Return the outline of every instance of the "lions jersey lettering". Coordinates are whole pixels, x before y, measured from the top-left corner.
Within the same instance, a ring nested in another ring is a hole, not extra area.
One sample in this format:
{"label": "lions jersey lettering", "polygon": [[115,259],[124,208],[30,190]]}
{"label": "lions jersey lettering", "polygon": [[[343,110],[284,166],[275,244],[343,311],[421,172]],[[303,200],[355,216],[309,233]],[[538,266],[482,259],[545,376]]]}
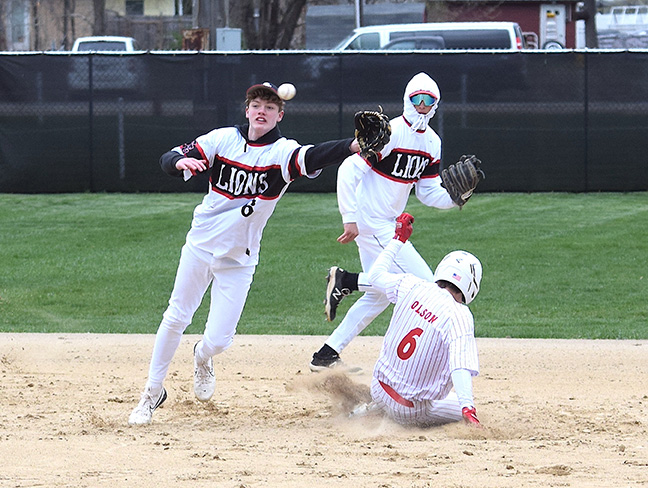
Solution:
{"label": "lions jersey lettering", "polygon": [[282,176],[281,167],[277,165],[265,167],[249,167],[217,157],[213,167],[210,179],[213,190],[230,199],[241,198],[246,198],[250,199],[258,197],[265,199],[273,199],[279,196],[286,184]]}
{"label": "lions jersey lettering", "polygon": [[[270,200],[278,198],[287,184],[282,175],[282,169],[280,165],[273,165],[261,167],[253,167],[216,155],[211,169],[210,182],[212,189],[219,194],[229,199],[245,198],[252,199],[257,197]],[[182,145],[180,149],[185,157],[192,157],[197,159],[208,160],[199,144],[195,140],[191,143]]]}
{"label": "lions jersey lettering", "polygon": [[376,164],[372,166],[372,169],[383,176],[390,179],[402,182],[410,183],[418,181],[421,177],[438,175],[438,170],[439,162],[435,161],[431,164],[432,158],[430,155],[422,152],[397,149]]}

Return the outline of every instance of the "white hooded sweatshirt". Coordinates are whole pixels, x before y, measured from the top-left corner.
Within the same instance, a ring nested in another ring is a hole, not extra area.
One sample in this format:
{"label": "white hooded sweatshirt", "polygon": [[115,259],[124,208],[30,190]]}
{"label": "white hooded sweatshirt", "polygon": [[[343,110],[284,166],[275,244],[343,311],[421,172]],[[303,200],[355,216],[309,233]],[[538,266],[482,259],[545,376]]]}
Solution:
{"label": "white hooded sweatshirt", "polygon": [[[337,191],[339,209],[344,223],[356,222],[360,233],[368,233],[375,229],[392,224],[405,208],[413,186],[417,197],[424,205],[444,209],[456,206],[444,188],[440,186],[439,169],[441,154],[441,139],[428,124],[436,110],[440,96],[438,85],[426,73],[418,73],[407,84],[403,98],[404,107],[402,115],[391,120],[392,135],[390,141],[378,155],[378,161],[364,159],[358,154],[352,155],[343,162],[338,170]],[[428,114],[418,114],[409,97],[418,93],[429,93],[438,100]]]}

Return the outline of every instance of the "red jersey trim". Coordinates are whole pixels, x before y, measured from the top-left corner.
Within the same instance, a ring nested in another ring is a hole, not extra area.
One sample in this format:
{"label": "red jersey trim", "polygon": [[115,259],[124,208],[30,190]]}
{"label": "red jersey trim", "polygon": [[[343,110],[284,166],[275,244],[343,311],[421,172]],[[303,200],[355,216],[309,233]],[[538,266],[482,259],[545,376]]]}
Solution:
{"label": "red jersey trim", "polygon": [[277,164],[272,164],[265,166],[252,166],[246,165],[236,161],[225,158],[219,155],[215,155],[215,160],[217,160],[228,165],[234,166],[241,169],[257,172],[261,172],[276,169],[281,170],[281,165]]}
{"label": "red jersey trim", "polygon": [[371,170],[382,177],[383,177],[391,181],[403,184],[408,184],[415,183],[416,180],[405,180],[396,178],[392,176],[386,174],[372,167]]}
{"label": "red jersey trim", "polygon": [[202,148],[199,143],[196,142],[195,147],[200,153],[202,157],[205,161],[208,161],[208,159],[205,154],[204,150]]}

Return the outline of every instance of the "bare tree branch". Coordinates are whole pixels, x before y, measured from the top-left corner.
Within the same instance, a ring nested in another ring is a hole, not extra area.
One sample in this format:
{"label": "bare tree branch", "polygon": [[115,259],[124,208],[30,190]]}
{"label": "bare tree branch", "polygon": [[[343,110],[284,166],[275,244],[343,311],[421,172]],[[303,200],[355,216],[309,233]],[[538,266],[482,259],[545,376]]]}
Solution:
{"label": "bare tree branch", "polygon": [[232,25],[237,25],[242,28],[245,47],[249,49],[288,49],[295,34],[299,19],[306,4],[306,0],[242,0],[231,6],[231,13]]}

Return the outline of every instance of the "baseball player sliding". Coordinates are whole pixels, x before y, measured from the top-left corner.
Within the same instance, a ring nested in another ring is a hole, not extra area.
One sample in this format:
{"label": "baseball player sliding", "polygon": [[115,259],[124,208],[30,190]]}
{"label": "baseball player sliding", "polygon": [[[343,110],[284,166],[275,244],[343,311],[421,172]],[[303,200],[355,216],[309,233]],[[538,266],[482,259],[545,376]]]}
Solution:
{"label": "baseball player sliding", "polygon": [[168,398],[163,383],[183,333],[190,323],[211,283],[211,303],[203,337],[194,347],[194,392],[199,401],[208,401],[216,391],[212,357],[230,348],[244,306],[258,260],[262,232],[277,203],[292,181],[301,176],[316,177],[323,167],[339,163],[349,155],[360,150],[357,140],[351,138],[304,146],[282,136],[277,125],[284,118],[284,103],[273,84],[266,82],[249,87],[246,93],[245,113],[248,123],[241,126],[219,128],[199,137],[191,143],[178,146],[163,155],[160,161],[163,170],[169,174],[187,180],[197,173],[210,171],[210,187],[202,202],[195,208],[192,224],[183,247],[172,294],[156,335],[147,381],[139,403],[128,418],[131,425],[150,424],[154,410]]}
{"label": "baseball player sliding", "polygon": [[398,255],[405,247],[412,232],[413,217],[405,213],[397,218],[395,235],[371,266],[367,275],[360,273],[359,281],[367,281],[391,302],[395,304],[389,327],[385,335],[379,358],[375,366],[371,386],[372,403],[354,409],[355,415],[374,410],[381,410],[398,423],[425,426],[463,420],[471,424],[480,426],[473,400],[472,377],[479,373],[478,356],[475,338],[473,317],[467,305],[473,301],[479,291],[483,268],[476,257],[466,251],[454,251],[445,256],[435,269],[433,281],[419,278],[411,274],[393,273],[389,271]]}
{"label": "baseball player sliding", "polygon": [[[367,157],[356,154],[346,159],[338,170],[337,195],[344,231],[337,239],[342,244],[356,241],[363,270],[367,272],[378,255],[391,239],[395,218],[404,211],[413,187],[418,199],[427,206],[445,209],[463,205],[469,196],[465,190],[460,193],[467,195],[464,200],[454,199],[439,177],[441,153],[441,139],[428,124],[438,108],[440,97],[439,87],[426,73],[419,73],[408,82],[403,95],[403,115],[391,120],[391,139],[381,151]],[[343,278],[341,269],[333,266],[329,272],[326,299],[326,314],[329,321],[334,320],[338,304],[347,295],[356,290],[366,293],[351,307],[342,321],[312,358],[310,369],[315,372],[334,367],[353,370],[342,363],[339,355],[345,347],[388,307],[389,302],[385,296],[365,284]],[[433,272],[411,243],[406,243],[394,261],[394,270],[411,273],[423,279],[432,280]]]}

